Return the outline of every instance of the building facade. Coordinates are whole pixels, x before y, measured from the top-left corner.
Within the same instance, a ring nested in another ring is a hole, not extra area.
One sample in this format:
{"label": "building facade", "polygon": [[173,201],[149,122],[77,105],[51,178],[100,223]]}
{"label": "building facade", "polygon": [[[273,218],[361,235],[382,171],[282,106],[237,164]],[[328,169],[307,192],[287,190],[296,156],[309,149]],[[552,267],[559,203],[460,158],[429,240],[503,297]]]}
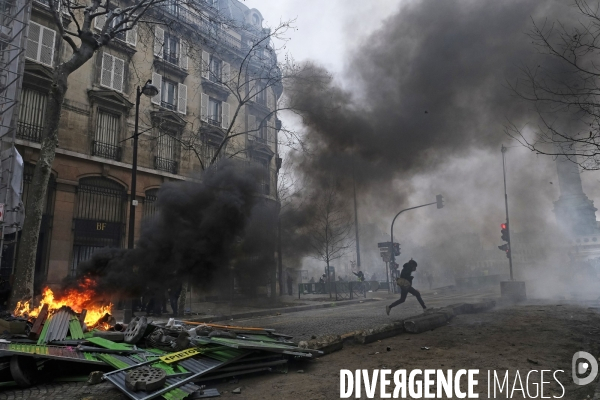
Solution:
{"label": "building facade", "polygon": [[[42,223],[36,265],[36,283],[53,285],[77,271],[77,266],[100,248],[126,246],[129,199],[137,199],[135,232],[139,234],[141,221],[156,212],[155,204],[158,190],[163,182],[198,178],[198,173],[208,166],[228,129],[235,135],[218,156],[235,158],[249,164],[262,166],[261,195],[266,202],[276,203],[277,172],[279,165],[277,139],[280,123],[274,110],[282,91],[276,59],[259,11],[247,7],[236,0],[196,0],[192,8],[176,2],[166,2],[146,14],[144,19],[157,22],[144,23],[112,40],[110,44],[99,49],[91,60],[69,76],[69,87],[63,107],[58,137],[59,142]],[[47,4],[36,0],[33,6],[27,41],[25,75],[21,98],[16,145],[25,162],[23,197],[25,202],[39,150],[52,68],[70,56],[70,48],[60,40]],[[139,124],[139,138],[136,194],[130,193],[135,112],[136,88],[145,84],[149,79],[161,92],[152,98],[141,96]],[[1,273],[10,274],[13,263],[3,262]],[[106,20],[96,18],[95,28],[100,29]],[[69,16],[64,14],[65,24],[70,23]]]}

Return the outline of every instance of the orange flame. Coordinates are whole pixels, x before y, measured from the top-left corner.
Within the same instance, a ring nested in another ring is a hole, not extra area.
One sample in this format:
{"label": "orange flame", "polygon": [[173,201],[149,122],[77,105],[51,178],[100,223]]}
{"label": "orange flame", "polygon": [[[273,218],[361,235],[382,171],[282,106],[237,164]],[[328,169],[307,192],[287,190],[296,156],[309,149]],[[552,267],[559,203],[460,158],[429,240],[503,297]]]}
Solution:
{"label": "orange flame", "polygon": [[89,278],[85,278],[78,289],[67,289],[60,298],[55,298],[54,292],[48,287],[44,288],[42,297],[39,306],[35,307],[31,300],[23,301],[18,302],[13,314],[17,316],[37,317],[46,303],[50,314],[64,306],[68,306],[78,314],[84,309],[88,310],[85,319],[85,324],[90,328],[95,326],[104,315],[111,313],[113,304],[97,304],[96,300],[98,297],[95,289],[95,282]]}

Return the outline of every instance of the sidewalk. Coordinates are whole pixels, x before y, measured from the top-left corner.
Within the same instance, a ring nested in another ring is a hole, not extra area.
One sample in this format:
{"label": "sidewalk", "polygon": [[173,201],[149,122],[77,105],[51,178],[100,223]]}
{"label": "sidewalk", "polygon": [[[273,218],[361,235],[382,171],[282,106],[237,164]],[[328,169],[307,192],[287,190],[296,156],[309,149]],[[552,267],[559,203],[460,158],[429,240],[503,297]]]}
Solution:
{"label": "sidewalk", "polygon": [[[281,314],[330,307],[336,307],[378,300],[376,293],[368,293],[367,298],[360,298],[351,300],[335,301],[335,297],[329,298],[327,294],[311,295],[303,295],[299,301],[297,295],[291,296],[287,295],[279,296],[275,302],[268,298],[246,299],[236,299],[233,303],[225,301],[213,302],[199,301],[192,298],[190,308],[190,299],[186,303],[186,314],[177,318],[179,319],[200,322],[212,322]],[[160,316],[152,316],[151,319],[159,322],[168,320],[171,316],[169,312]],[[113,309],[113,315],[117,321],[122,321],[124,311]],[[135,312],[135,316],[144,316],[146,312]],[[170,313],[171,308],[169,304],[167,308]]]}

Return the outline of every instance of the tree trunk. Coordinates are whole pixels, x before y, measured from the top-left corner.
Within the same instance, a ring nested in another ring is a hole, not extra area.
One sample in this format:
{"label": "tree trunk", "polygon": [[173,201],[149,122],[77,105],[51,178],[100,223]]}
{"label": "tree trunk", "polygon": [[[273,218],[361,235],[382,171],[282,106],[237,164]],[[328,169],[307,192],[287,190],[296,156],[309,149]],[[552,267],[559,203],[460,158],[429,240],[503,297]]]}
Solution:
{"label": "tree trunk", "polygon": [[58,142],[58,130],[63,102],[67,88],[67,74],[62,68],[57,68],[48,99],[45,126],[42,135],[42,141],[39,156],[35,167],[32,181],[30,185],[28,204],[25,211],[25,219],[18,250],[18,254],[12,290],[9,302],[10,310],[14,309],[18,301],[33,297],[35,266],[39,234],[42,219],[43,209],[47,195],[47,189]]}
{"label": "tree trunk", "polygon": [[33,297],[35,268],[38,242],[43,210],[47,193],[47,188],[58,144],[58,130],[64,98],[68,89],[68,76],[93,57],[99,45],[91,32],[84,31],[80,38],[82,42],[78,51],[73,54],[69,60],[59,65],[55,69],[48,99],[46,113],[46,124],[42,133],[42,140],[39,156],[35,166],[33,177],[30,187],[28,204],[25,210],[25,220],[21,235],[13,284],[9,304],[10,310],[14,309],[18,301]]}

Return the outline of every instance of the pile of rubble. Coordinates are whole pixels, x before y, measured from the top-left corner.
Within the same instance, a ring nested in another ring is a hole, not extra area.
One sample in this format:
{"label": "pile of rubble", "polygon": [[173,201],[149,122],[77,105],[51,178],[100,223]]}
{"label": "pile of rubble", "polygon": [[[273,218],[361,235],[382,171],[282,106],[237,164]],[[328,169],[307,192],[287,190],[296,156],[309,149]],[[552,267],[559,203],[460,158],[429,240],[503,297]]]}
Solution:
{"label": "pile of rubble", "polygon": [[201,384],[224,378],[265,371],[276,371],[287,372],[287,362],[293,358],[310,358],[323,353],[318,350],[299,347],[291,341],[289,336],[277,333],[271,329],[240,327],[172,320],[167,323],[154,323],[143,317],[136,318],[126,326],[107,320],[111,326],[110,330],[95,329],[86,333],[83,313],[76,313],[68,307],[63,307],[52,313],[42,310],[34,321],[8,316],[0,319],[0,331],[5,332],[0,337],[0,358],[5,357],[7,362],[0,364],[9,367],[13,380],[20,386],[27,387],[36,384],[39,364],[49,359],[102,366],[104,371],[93,372],[88,379],[90,384],[108,380],[131,399],[150,399],[160,397],[171,400],[185,398],[193,394],[194,398],[218,396],[216,389],[207,389]]}

